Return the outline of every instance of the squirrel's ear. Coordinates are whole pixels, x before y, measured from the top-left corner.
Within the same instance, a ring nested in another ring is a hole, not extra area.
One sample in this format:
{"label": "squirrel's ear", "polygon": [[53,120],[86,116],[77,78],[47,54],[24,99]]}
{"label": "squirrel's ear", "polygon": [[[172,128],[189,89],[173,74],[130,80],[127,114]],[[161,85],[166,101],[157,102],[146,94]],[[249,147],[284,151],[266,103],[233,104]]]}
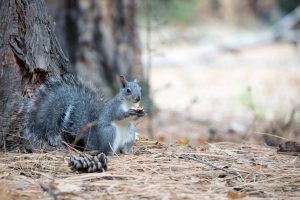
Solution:
{"label": "squirrel's ear", "polygon": [[125,88],[126,84],[126,80],[124,76],[121,75],[120,77],[120,81],[122,85],[123,88]]}

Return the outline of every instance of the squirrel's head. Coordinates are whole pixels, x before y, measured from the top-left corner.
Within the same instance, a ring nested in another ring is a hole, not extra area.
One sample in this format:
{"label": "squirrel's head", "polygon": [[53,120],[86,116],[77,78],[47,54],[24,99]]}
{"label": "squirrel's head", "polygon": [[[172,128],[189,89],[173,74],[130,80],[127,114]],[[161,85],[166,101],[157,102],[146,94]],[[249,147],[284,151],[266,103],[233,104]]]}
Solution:
{"label": "squirrel's head", "polygon": [[134,103],[138,103],[141,99],[141,88],[136,80],[135,80],[132,82],[127,81],[124,76],[120,76],[120,81],[122,86],[121,91],[121,93],[125,96],[126,100],[131,102]]}

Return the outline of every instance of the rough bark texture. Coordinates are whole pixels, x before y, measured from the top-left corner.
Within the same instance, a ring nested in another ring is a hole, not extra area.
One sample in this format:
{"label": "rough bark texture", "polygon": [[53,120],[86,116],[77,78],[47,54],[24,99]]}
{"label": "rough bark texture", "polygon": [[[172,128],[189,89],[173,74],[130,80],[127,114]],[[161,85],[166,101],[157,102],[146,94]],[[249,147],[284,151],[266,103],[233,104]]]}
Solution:
{"label": "rough bark texture", "polygon": [[68,54],[71,62],[74,67],[73,71],[85,79],[91,80],[96,86],[100,87],[107,93],[115,92],[117,87],[116,76],[121,74],[126,76],[129,79],[139,78],[143,84],[145,82],[140,60],[140,45],[138,36],[136,23],[137,5],[136,0],[120,0],[116,1],[106,0],[71,0],[59,1],[47,0],[50,11],[50,13],[57,23],[56,28],[57,34],[61,44]]}
{"label": "rough bark texture", "polygon": [[54,33],[53,26],[48,16],[45,2],[40,0],[1,0],[0,3],[0,101],[0,148],[3,150],[13,148],[13,146],[18,145],[19,132],[22,127],[22,116],[26,103],[36,89],[48,76],[55,75],[62,75],[68,71],[69,62],[61,49]]}

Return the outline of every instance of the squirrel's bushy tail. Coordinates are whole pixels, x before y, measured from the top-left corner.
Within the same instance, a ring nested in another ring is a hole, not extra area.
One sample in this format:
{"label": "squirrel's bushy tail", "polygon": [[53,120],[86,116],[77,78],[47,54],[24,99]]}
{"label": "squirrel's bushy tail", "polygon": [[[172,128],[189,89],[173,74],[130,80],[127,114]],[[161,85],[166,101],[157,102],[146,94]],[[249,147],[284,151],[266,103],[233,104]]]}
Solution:
{"label": "squirrel's bushy tail", "polygon": [[22,135],[28,140],[32,148],[37,149],[43,148],[46,150],[52,150],[62,146],[62,132],[64,131],[68,132],[72,135],[76,135],[76,133],[80,128],[84,124],[97,119],[100,112],[104,104],[102,96],[102,92],[91,87],[86,86],[84,82],[70,74],[59,77],[53,76],[48,78],[48,80],[38,88],[34,96],[33,96],[25,107],[25,127]]}

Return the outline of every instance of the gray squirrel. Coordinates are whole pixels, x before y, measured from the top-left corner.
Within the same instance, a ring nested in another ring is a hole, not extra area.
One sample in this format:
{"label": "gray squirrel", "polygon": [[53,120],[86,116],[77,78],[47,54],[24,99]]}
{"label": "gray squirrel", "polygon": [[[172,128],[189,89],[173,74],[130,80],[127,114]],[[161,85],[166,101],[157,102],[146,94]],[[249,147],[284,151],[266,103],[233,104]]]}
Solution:
{"label": "gray squirrel", "polygon": [[115,97],[108,101],[104,101],[101,92],[92,87],[88,87],[80,80],[71,75],[67,75],[60,78],[52,78],[39,88],[36,96],[31,101],[27,108],[27,119],[24,132],[23,137],[29,141],[33,149],[40,149],[51,150],[63,147],[62,139],[71,144],[75,142],[82,150],[98,150],[106,154],[118,153],[122,153],[126,154],[130,152],[136,139],[135,125],[132,121],[136,118],[143,117],[145,112],[134,109],[139,105],[141,98],[141,88],[137,81],[130,82],[120,75],[120,81],[122,86],[119,93]]}

